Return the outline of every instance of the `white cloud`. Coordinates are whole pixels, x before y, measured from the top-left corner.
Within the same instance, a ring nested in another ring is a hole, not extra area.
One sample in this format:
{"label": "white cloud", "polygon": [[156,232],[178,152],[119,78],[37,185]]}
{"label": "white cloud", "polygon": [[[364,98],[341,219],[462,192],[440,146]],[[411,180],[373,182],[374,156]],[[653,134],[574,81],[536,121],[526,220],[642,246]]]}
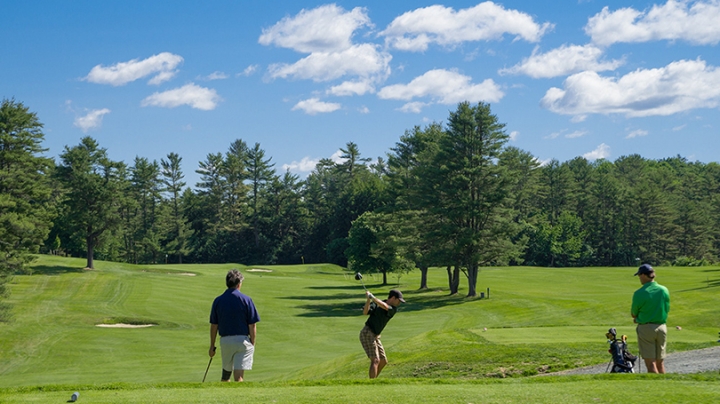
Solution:
{"label": "white cloud", "polygon": [[679,131],[683,129],[688,125],[684,124],[682,125],[680,125],[672,128],[673,131]]}
{"label": "white cloud", "polygon": [[282,169],[285,171],[289,170],[293,172],[309,172],[313,170],[316,166],[320,159],[312,159],[309,157],[304,157],[300,162],[294,161],[289,164],[283,164]]}
{"label": "white cloud", "polygon": [[649,10],[639,11],[632,8],[623,8],[610,12],[608,7],[604,7],[602,11],[589,19],[584,31],[592,38],[593,42],[605,46],[620,42],[644,42],[658,40],[683,40],[696,44],[717,44],[720,40],[720,3],[716,0],[697,1],[693,2],[685,1],[668,0],[664,5],[654,5]]}
{"label": "white cloud", "polygon": [[315,52],[293,64],[271,64],[268,69],[271,78],[282,78],[311,79],[317,82],[333,80],[347,75],[365,77],[369,77],[377,75],[384,77],[388,75],[390,71],[389,64],[392,57],[389,53],[380,51],[378,45],[368,44],[361,44],[352,46],[338,52]]}
{"label": "white cloud", "polygon": [[171,79],[177,72],[176,67],[184,61],[181,56],[166,52],[164,52],[142,60],[134,59],[127,62],[122,62],[107,67],[100,65],[93,67],[90,72],[83,80],[94,83],[101,84],[109,84],[113,86],[120,86],[150,75],[157,74],[147,83],[156,85]]}
{"label": "white cloud", "polygon": [[509,140],[512,141],[516,141],[520,133],[517,131],[511,131],[509,135]]}
{"label": "white cloud", "polygon": [[226,73],[218,71],[216,71],[207,76],[201,77],[197,77],[199,78],[197,79],[210,81],[215,80],[219,80],[226,79],[229,77]]}
{"label": "white cloud", "polygon": [[429,103],[419,102],[411,102],[404,104],[399,110],[403,112],[410,113],[420,113],[424,107],[430,105]]}
{"label": "white cloud", "polygon": [[588,131],[575,131],[566,135],[565,134],[565,138],[578,138],[583,136],[588,133],[586,132]]}
{"label": "white cloud", "polygon": [[321,101],[317,98],[313,98],[304,100],[297,103],[291,110],[301,110],[310,115],[315,115],[319,113],[328,113],[333,112],[341,108],[341,104],[335,103],[330,103]]}
{"label": "white cloud", "polygon": [[347,159],[340,157],[344,154],[341,150],[337,150],[330,158],[333,162],[337,164],[341,164],[347,161]]}
{"label": "white cloud", "polygon": [[255,65],[251,65],[244,69],[243,72],[239,73],[238,76],[242,75],[243,76],[249,76],[253,74],[258,70],[259,67],[256,63]]}
{"label": "white cloud", "polygon": [[384,87],[378,93],[379,98],[388,99],[411,100],[415,98],[428,97],[439,103],[447,105],[455,104],[464,101],[476,102],[480,101],[493,102],[498,102],[504,95],[500,88],[492,79],[488,79],[478,84],[471,83],[472,78],[453,71],[441,69],[435,69],[427,72],[421,76],[417,77],[407,84],[397,84]]}
{"label": "white cloud", "polygon": [[141,102],[141,106],[154,106],[172,108],[184,105],[188,105],[195,109],[206,110],[212,110],[216,108],[218,102],[221,101],[221,97],[217,94],[216,90],[197,86],[193,82],[182,87],[162,92],[157,92],[147,97]]}
{"label": "white cloud", "polygon": [[74,126],[78,127],[84,132],[88,132],[89,130],[99,128],[102,124],[103,116],[111,112],[108,108],[105,108],[97,110],[92,110],[86,115],[81,117],[77,117],[74,121]]}
{"label": "white cloud", "polygon": [[537,158],[534,158],[535,162],[541,167],[548,165],[549,163],[553,161],[553,159],[552,158],[543,160],[541,160]]}
{"label": "white cloud", "polygon": [[629,117],[668,115],[697,108],[713,108],[720,105],[720,69],[706,65],[705,61],[699,60],[683,60],[671,63],[665,67],[653,69],[637,70],[619,78],[599,76],[596,72],[583,72],[570,76],[565,80],[563,89],[553,87],[547,91],[541,102],[542,106],[556,113],[572,115],[599,114],[624,114]]}
{"label": "white cloud", "polygon": [[368,107],[363,105],[359,109],[358,107],[358,112],[360,112],[362,114],[366,114],[370,113],[370,111]]}
{"label": "white cloud", "polygon": [[592,160],[603,159],[610,157],[610,148],[607,144],[602,143],[594,150],[590,152],[583,154],[583,157],[588,160]]}
{"label": "white cloud", "polygon": [[500,70],[499,74],[523,74],[535,78],[548,78],[560,76],[565,76],[569,74],[587,70],[596,71],[614,70],[625,62],[621,60],[615,60],[607,62],[602,62],[598,60],[603,54],[603,50],[593,45],[563,45],[560,47],[544,53],[539,53],[537,46],[533,51],[530,57],[526,58],[520,63],[510,68]]}
{"label": "white cloud", "polygon": [[379,35],[385,36],[386,42],[390,47],[407,51],[425,51],[431,43],[435,43],[442,46],[454,46],[467,41],[475,41],[500,39],[506,34],[515,35],[515,39],[523,39],[530,42],[537,42],[554,25],[547,23],[537,24],[530,15],[514,10],[507,10],[500,5],[487,1],[472,7],[456,11],[452,8],[439,5],[435,5],[407,12],[394,19]]}
{"label": "white cloud", "polygon": [[559,137],[560,135],[564,130],[560,132],[554,132],[544,137],[544,139],[555,139]]}
{"label": "white cloud", "polygon": [[374,86],[370,81],[366,80],[361,80],[359,81],[348,81],[344,82],[339,85],[331,87],[326,93],[337,96],[363,95],[367,93],[374,93]]}
{"label": "white cloud", "polygon": [[334,4],[320,6],[311,10],[301,10],[296,16],[284,18],[273,26],[263,30],[258,42],[263,45],[274,45],[305,53],[322,52],[332,52],[346,49],[352,46],[351,38],[355,30],[364,26],[371,26],[370,20],[365,9],[358,6],[349,12]]}
{"label": "white cloud", "polygon": [[646,130],[636,129],[638,130],[631,131],[631,132],[627,134],[626,139],[629,139],[637,137],[646,136],[649,132]]}

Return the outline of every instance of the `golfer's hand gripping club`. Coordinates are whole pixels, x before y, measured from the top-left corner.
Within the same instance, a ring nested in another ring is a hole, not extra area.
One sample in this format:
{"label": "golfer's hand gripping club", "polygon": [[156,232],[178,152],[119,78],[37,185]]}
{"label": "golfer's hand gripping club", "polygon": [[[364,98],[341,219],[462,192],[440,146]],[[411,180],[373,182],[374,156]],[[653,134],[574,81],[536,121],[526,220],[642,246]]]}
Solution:
{"label": "golfer's hand gripping club", "polygon": [[374,300],[375,298],[375,296],[370,292],[366,290],[366,295],[369,300]]}

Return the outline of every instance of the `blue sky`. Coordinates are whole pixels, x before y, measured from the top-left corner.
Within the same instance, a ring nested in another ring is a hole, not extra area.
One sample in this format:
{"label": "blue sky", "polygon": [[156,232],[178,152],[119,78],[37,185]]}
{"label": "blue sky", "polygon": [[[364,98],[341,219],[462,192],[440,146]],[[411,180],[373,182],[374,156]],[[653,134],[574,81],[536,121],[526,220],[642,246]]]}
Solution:
{"label": "blue sky", "polygon": [[0,1],[0,98],[15,98],[37,113],[44,126],[48,155],[55,157],[85,136],[95,137],[111,158],[131,165],[136,155],[159,161],[172,151],[181,155],[188,185],[194,186],[199,177],[193,172],[209,153],[226,152],[232,141],[242,139],[251,146],[258,142],[280,173],[289,170],[304,178],[320,158],[337,158],[339,149],[352,140],[365,158],[384,157],[407,129],[445,120],[460,101],[488,102],[511,138],[509,144],[532,153],[541,161],[566,161],[578,156],[613,159],[634,153],[653,160],[680,155],[694,161],[718,161],[720,117],[720,0],[684,1],[623,1],[599,0],[478,2],[474,1],[228,1]]}

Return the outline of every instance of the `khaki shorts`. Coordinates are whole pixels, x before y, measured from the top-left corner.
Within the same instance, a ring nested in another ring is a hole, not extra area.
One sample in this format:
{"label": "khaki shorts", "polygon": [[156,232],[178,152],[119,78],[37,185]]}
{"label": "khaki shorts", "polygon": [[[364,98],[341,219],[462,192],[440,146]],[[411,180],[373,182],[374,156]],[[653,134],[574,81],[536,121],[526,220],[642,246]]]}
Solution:
{"label": "khaki shorts", "polygon": [[366,326],[361,330],[359,338],[363,348],[368,358],[373,359],[380,359],[387,360],[384,349],[380,340],[380,335],[376,335],[370,330],[368,326]]}
{"label": "khaki shorts", "polygon": [[235,335],[231,336],[225,336],[220,338],[220,343],[222,359],[222,367],[224,371],[243,370],[251,370],[253,365],[254,347],[251,343],[249,337],[244,335]]}
{"label": "khaki shorts", "polygon": [[640,356],[645,359],[665,359],[666,353],[667,328],[665,324],[656,324],[648,323],[648,324],[639,324],[636,329],[638,338],[639,352]]}

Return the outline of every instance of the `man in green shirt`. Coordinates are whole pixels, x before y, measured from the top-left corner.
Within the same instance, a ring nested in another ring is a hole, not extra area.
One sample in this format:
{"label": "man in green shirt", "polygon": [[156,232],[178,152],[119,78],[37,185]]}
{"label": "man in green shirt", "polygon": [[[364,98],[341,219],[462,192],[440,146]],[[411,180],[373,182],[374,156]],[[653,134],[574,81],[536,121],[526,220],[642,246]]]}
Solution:
{"label": "man in green shirt", "polygon": [[644,360],[647,367],[648,373],[665,373],[664,363],[667,332],[666,322],[670,307],[670,296],[667,288],[655,282],[655,270],[648,264],[642,264],[635,275],[639,277],[642,287],[633,294],[631,312],[634,322],[638,324],[636,329],[638,338],[639,350],[640,355]]}
{"label": "man in green shirt", "polygon": [[388,299],[384,300],[380,300],[367,290],[366,293],[366,302],[363,308],[363,314],[369,316],[360,334],[360,341],[370,361],[369,376],[372,380],[377,377],[388,362],[384,349],[380,340],[381,333],[389,321],[395,314],[400,303],[405,301],[401,292],[396,289],[392,289],[389,293]]}

